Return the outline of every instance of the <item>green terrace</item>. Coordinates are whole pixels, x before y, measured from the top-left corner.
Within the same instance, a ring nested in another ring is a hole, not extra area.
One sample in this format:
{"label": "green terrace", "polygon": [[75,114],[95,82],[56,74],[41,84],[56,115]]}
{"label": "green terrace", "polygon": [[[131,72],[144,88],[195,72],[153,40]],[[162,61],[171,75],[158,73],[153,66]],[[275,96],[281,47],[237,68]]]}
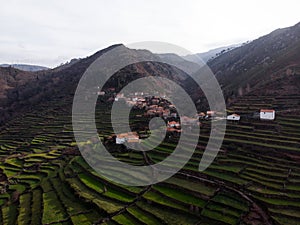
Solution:
{"label": "green terrace", "polygon": [[[210,121],[203,121],[198,144],[192,157],[176,175],[160,183],[143,187],[129,187],[107,180],[104,175],[124,177],[123,170],[106,165],[111,174],[97,174],[79,154],[72,132],[71,118],[60,108],[65,105],[57,101],[57,107],[48,111],[45,105],[42,113],[31,112],[11,122],[0,133],[0,173],[5,175],[5,179],[0,182],[0,224],[137,224],[241,224],[245,218],[250,219],[268,217],[273,223],[284,224],[298,224],[300,209],[300,151],[300,116],[279,114],[274,121],[242,120],[238,123],[228,123],[224,142],[217,157],[207,170],[199,172],[198,167],[210,133]],[[175,136],[164,140],[161,144],[145,154],[129,149],[125,151],[113,151],[118,147],[114,144],[110,145],[114,157],[126,163],[138,166],[161,162],[173,152],[180,136]],[[285,110],[287,98],[275,98],[265,97],[261,100],[256,96],[250,96],[237,102],[229,110],[239,113],[249,113],[264,106]],[[102,116],[95,119],[100,137],[105,141],[113,134],[109,114],[104,106],[99,106],[96,112]],[[190,149],[190,141],[199,135],[193,134],[183,143],[186,150]],[[130,122],[133,128],[144,122],[139,118],[134,117]],[[137,172],[131,176],[144,181],[146,175]],[[289,100],[292,105],[300,99],[296,96]],[[153,146],[150,140],[146,145]],[[255,211],[255,205],[261,210]],[[81,121],[85,121],[84,114]],[[120,127],[127,125],[120,123]],[[177,160],[184,160],[180,156]]]}

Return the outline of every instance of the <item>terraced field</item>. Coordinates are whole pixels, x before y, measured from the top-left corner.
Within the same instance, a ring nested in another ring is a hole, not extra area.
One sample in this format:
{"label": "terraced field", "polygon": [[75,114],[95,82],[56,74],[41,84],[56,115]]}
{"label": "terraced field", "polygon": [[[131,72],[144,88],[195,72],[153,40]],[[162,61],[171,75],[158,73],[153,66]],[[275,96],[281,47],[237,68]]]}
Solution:
{"label": "terraced field", "polygon": [[[15,119],[2,129],[0,135],[0,181],[1,186],[0,203],[0,224],[299,224],[300,218],[300,116],[288,114],[284,111],[275,121],[267,122],[249,118],[236,123],[228,123],[226,136],[221,151],[212,165],[204,172],[198,172],[198,166],[211,130],[209,121],[203,121],[198,145],[192,158],[175,176],[158,184],[142,187],[127,187],[112,182],[93,171],[80,155],[74,141],[71,124],[70,101],[54,101],[51,108],[47,107],[48,103],[37,110]],[[161,161],[173,151],[178,137],[172,137],[144,155],[134,151],[124,152],[114,151],[113,155],[121,160],[134,165],[145,165]],[[279,110],[285,110],[286,100],[278,101],[267,97],[262,100],[253,96],[235,103],[229,110],[239,113],[249,113],[262,107],[261,103]],[[101,117],[96,118],[100,136],[104,139],[111,134],[111,125],[104,122],[109,116],[104,105],[96,110]],[[292,100],[295,107],[299,105],[300,95]]]}

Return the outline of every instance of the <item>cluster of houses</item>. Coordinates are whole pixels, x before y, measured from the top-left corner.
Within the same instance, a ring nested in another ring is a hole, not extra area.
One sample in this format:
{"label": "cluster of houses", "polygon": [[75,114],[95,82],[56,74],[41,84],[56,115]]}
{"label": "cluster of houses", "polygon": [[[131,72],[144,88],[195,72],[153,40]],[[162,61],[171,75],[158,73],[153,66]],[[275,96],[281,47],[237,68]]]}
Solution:
{"label": "cluster of houses", "polygon": [[160,116],[166,119],[172,117],[177,118],[178,115],[177,115],[175,106],[171,104],[166,100],[163,98],[157,96],[147,97],[143,97],[149,94],[148,93],[140,92],[136,92],[128,96],[126,96],[122,93],[117,94],[114,99],[114,101],[125,101],[126,103],[129,107],[133,107],[141,109],[145,109],[146,112],[145,112],[144,116],[150,116],[148,117],[156,116]]}
{"label": "cluster of houses", "polygon": [[[143,97],[148,95],[148,93],[136,92],[131,94],[127,97],[122,93],[115,95],[114,100],[117,101],[125,101],[128,106],[146,110],[145,111],[144,116],[152,117],[159,116],[165,119],[167,126],[167,131],[175,133],[175,132],[180,133],[182,125],[196,126],[200,126],[200,120],[217,119],[225,119],[228,121],[240,121],[241,116],[235,113],[226,116],[226,118],[222,117],[218,117],[218,113],[215,111],[207,111],[206,113],[202,112],[197,115],[193,118],[185,116],[180,117],[180,123],[178,116],[175,106],[171,104],[165,99],[157,96],[147,97]],[[139,135],[135,132],[129,132],[127,133],[121,133],[116,136],[116,144],[133,143],[139,143],[140,141]],[[271,109],[261,109],[258,117],[262,120],[275,120],[275,110]],[[98,95],[104,95],[104,92],[99,92]]]}
{"label": "cluster of houses", "polygon": [[[213,118],[217,115],[215,111],[207,111],[207,113],[206,114],[202,112],[198,114],[198,118],[191,118],[186,116],[182,116],[179,123],[179,121],[175,119],[177,115],[172,119],[168,119],[167,124],[167,131],[170,132],[175,132],[179,133],[183,130],[181,130],[181,125],[192,125],[190,126],[196,125],[200,125],[199,119],[204,119]],[[122,133],[117,135],[116,138],[116,144],[123,144],[127,142],[130,143],[139,143],[140,141],[139,135],[135,132],[130,132],[126,133]],[[274,120],[275,118],[275,110],[271,109],[261,109],[260,112],[259,116],[261,120]],[[229,121],[240,121],[241,117],[240,115],[236,114],[231,114],[225,118]]]}
{"label": "cluster of houses", "polygon": [[[170,105],[168,101],[164,99],[164,94],[162,97],[154,96],[150,98],[144,96],[149,96],[149,93],[140,92],[131,93],[127,98],[124,93],[120,93],[116,94],[114,100],[117,101],[124,100],[128,106],[133,107],[133,106],[142,109],[142,108],[146,109],[145,116],[160,116],[165,119],[172,118],[177,118],[178,116],[174,105]],[[275,110],[271,109],[261,109],[258,117],[262,120],[275,120]],[[203,112],[199,113],[198,116],[199,119],[207,119],[216,117],[216,111],[207,111],[206,114]],[[229,121],[240,121],[241,117],[240,115],[234,113],[234,114],[229,115],[225,118]],[[104,91],[100,91],[98,86],[98,90],[97,94],[100,96],[103,96],[107,93]],[[110,88],[107,92],[114,92],[116,88]],[[188,122],[192,121],[195,122],[195,121],[185,118]]]}

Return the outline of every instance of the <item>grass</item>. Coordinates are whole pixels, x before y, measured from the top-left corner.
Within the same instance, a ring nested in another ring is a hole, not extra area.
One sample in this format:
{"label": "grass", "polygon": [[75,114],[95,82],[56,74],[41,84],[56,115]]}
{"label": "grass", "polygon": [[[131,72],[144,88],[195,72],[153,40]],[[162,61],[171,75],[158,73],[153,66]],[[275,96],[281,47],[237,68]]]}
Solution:
{"label": "grass", "polygon": [[196,182],[192,180],[185,179],[181,179],[174,177],[173,177],[163,182],[165,183],[175,185],[181,188],[184,188],[188,190],[186,191],[193,191],[198,192],[207,196],[211,196],[215,194],[216,188],[214,187],[212,187],[200,182]]}
{"label": "grass", "polygon": [[[224,184],[223,188],[180,175],[176,175],[160,184],[153,185],[149,192],[145,193],[135,204],[105,223],[106,224],[238,224],[241,217],[250,210],[248,203],[239,196],[223,190],[227,185],[243,191],[253,199],[280,224],[299,224],[300,170],[299,162],[293,159],[293,155],[299,155],[299,144],[300,136],[299,131],[300,117],[289,117],[279,117],[267,127],[273,130],[268,130],[262,127],[265,123],[259,121],[234,124],[229,124],[225,141],[222,146],[222,150],[212,165],[206,171],[199,173],[198,166],[199,160],[202,156],[209,132],[209,122],[204,122],[205,127],[201,130],[200,141],[194,155],[184,169],[185,172]],[[41,110],[42,114],[31,113],[12,122],[6,130],[0,133],[0,155],[6,158],[0,163],[0,167],[9,179],[18,178],[17,183],[9,185],[8,193],[0,196],[1,213],[0,218],[0,224],[13,224],[20,223],[43,224],[47,223],[60,224],[92,224],[102,218],[106,218],[109,213],[117,213],[144,191],[146,187],[129,187],[112,182],[92,170],[82,157],[62,155],[63,149],[71,146],[75,147],[72,135],[71,117],[52,111],[48,114]],[[155,161],[160,161],[170,154],[177,144],[165,141],[153,151],[147,153]],[[133,151],[129,153],[114,153],[115,157],[129,163],[136,164],[144,163],[142,155]],[[111,135],[111,124],[98,120],[103,135]],[[121,179],[127,176],[124,171],[107,166],[108,172]],[[22,195],[12,204],[12,194],[16,190]],[[132,177],[143,180],[147,176],[136,171]],[[105,108],[100,108],[99,114],[109,118]],[[241,102],[240,110],[247,110],[245,102]],[[254,107],[260,107],[259,102],[253,97]],[[61,109],[63,104],[58,100],[56,109]],[[39,163],[39,170],[29,168]],[[290,158],[285,157],[285,153],[293,154]],[[290,168],[292,172],[287,180],[287,175]],[[282,128],[274,133],[273,128]],[[188,140],[184,147],[189,148]],[[286,183],[285,190],[282,183]],[[242,189],[243,184],[248,186]],[[191,136],[189,140],[195,137]]]}
{"label": "grass", "polygon": [[235,209],[236,210],[246,212],[249,210],[249,207],[246,201],[240,198],[236,198],[236,199],[223,194],[218,194],[211,200],[214,202],[221,203],[225,206],[229,206]]}
{"label": "grass", "polygon": [[17,185],[9,185],[9,189],[14,191],[15,190],[19,192],[17,193],[23,193],[26,189],[27,187],[25,185],[19,184],[15,184]]}
{"label": "grass", "polygon": [[72,224],[77,225],[90,225],[91,223],[92,217],[91,219],[90,214],[77,214],[79,215],[75,215],[71,216],[71,218]]}
{"label": "grass", "polygon": [[205,200],[199,198],[199,197],[188,194],[188,193],[181,190],[172,189],[168,187],[157,185],[156,184],[153,188],[158,191],[164,195],[168,197],[184,203],[193,205],[202,208],[205,206],[206,202]]}
{"label": "grass", "polygon": [[113,213],[123,208],[123,205],[119,203],[102,197],[98,194],[93,193],[86,188],[81,182],[74,178],[70,178],[72,179],[67,179],[68,182],[75,192],[77,196],[81,196],[79,197],[87,200],[86,201],[94,203],[100,210],[101,212],[101,209],[108,213]]}
{"label": "grass", "polygon": [[300,219],[300,214],[299,216],[298,210],[292,209],[281,209],[283,208],[279,209],[269,208],[269,211],[272,213],[284,216],[291,217],[296,217],[294,218]]}
{"label": "grass", "polygon": [[50,191],[50,192],[43,193],[43,212],[42,223],[45,224],[57,222],[67,219],[68,215],[66,214],[64,209],[56,195],[54,191]]}
{"label": "grass", "polygon": [[280,206],[293,207],[300,208],[300,202],[296,200],[292,199],[291,200],[281,199],[273,197],[274,198],[269,198],[258,196],[252,195],[256,198],[261,201],[266,203],[270,205],[276,206]]}
{"label": "grass", "polygon": [[154,215],[158,218],[163,221],[165,221],[166,224],[183,224],[181,225],[195,224],[199,221],[199,217],[197,217],[193,215],[188,215],[188,216],[184,213],[176,211],[175,213],[174,210],[166,208],[163,208],[163,212],[162,214],[162,209],[158,207],[152,205],[141,201],[142,202],[138,202],[137,205],[144,210]]}
{"label": "grass", "polygon": [[25,193],[20,196],[20,205],[18,219],[18,224],[29,224],[29,223],[31,220],[30,216],[29,216],[31,212],[31,194],[29,193]]}
{"label": "grass", "polygon": [[211,170],[207,170],[203,172],[203,173],[213,177],[217,179],[221,179],[221,180],[240,185],[244,185],[248,183],[248,181],[244,179],[240,178],[235,175],[226,173],[221,173]]}
{"label": "grass", "polygon": [[84,174],[79,174],[78,176],[83,183],[90,188],[96,191],[96,192],[103,193],[104,191],[104,187],[103,183],[101,183],[89,176],[90,175]]}
{"label": "grass", "polygon": [[12,225],[17,224],[18,208],[17,204],[10,204],[10,205],[3,207],[2,208],[3,224],[4,225]]}
{"label": "grass", "polygon": [[137,222],[136,219],[132,218],[132,216],[128,213],[124,213],[120,214],[116,216],[115,215],[112,219],[114,220],[112,221],[116,221],[119,224],[125,225],[134,224]]}
{"label": "grass", "polygon": [[277,223],[285,225],[299,225],[299,219],[292,218],[281,216],[283,215],[275,215],[271,217],[277,222]]}
{"label": "grass", "polygon": [[80,174],[78,175],[80,179],[85,185],[99,193],[110,198],[125,202],[131,202],[133,201],[135,197],[127,194],[119,190],[117,190],[100,182],[94,178],[88,175],[84,174]]}
{"label": "grass", "polygon": [[214,202],[209,202],[206,207],[206,209],[219,212],[223,215],[225,216],[236,217],[237,219],[241,216],[241,212],[237,210],[235,210],[225,205],[216,203]]}
{"label": "grass", "polygon": [[213,220],[222,222],[223,223],[233,225],[237,224],[238,220],[236,217],[231,216],[227,215],[224,213],[207,209],[204,209],[201,214],[202,216],[207,217]]}
{"label": "grass", "polygon": [[43,204],[42,201],[43,201],[42,196],[42,189],[40,188],[35,188],[37,189],[33,189],[32,194],[32,202],[31,209],[32,213],[31,218],[31,224],[41,224],[42,214],[43,214],[42,209]]}
{"label": "grass", "polygon": [[161,223],[161,221],[156,218],[156,217],[151,214],[146,212],[140,208],[139,208],[136,206],[128,208],[127,207],[127,211],[136,218],[140,221],[145,224],[152,225],[162,224]]}

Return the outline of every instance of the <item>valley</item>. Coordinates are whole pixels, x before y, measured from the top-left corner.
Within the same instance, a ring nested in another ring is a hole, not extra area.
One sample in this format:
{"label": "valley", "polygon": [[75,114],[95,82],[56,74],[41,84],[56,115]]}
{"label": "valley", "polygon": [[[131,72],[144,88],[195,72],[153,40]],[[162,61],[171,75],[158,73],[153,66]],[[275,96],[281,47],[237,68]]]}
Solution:
{"label": "valley", "polygon": [[[6,225],[23,224],[47,224],[51,225],[86,224],[203,224],[230,225],[241,224],[258,225],[263,224],[298,225],[300,220],[300,95],[299,89],[300,79],[300,23],[292,27],[278,30],[251,42],[228,50],[207,62],[222,87],[226,101],[226,113],[241,115],[240,121],[227,121],[225,136],[220,150],[215,160],[205,171],[198,171],[199,165],[210,136],[212,119],[203,117],[193,125],[200,126],[200,134],[192,132],[184,144],[184,148],[190,149],[190,140],[198,140],[196,148],[190,160],[172,177],[161,182],[145,186],[126,186],[112,181],[94,171],[81,155],[78,146],[88,143],[77,143],[74,137],[72,121],[72,107],[74,94],[78,83],[83,74],[98,57],[119,46],[123,46],[128,57],[149,57],[154,60],[130,65],[115,73],[102,90],[95,89],[98,99],[95,119],[99,138],[115,158],[130,165],[139,166],[151,165],[161,162],[173,152],[180,138],[179,128],[169,129],[162,142],[157,147],[154,140],[160,140],[160,136],[154,132],[150,134],[147,124],[150,117],[176,115],[165,121],[167,125],[183,122],[183,118],[177,118],[176,110],[158,105],[147,108],[147,100],[140,101],[140,106],[131,111],[130,126],[141,136],[152,135],[152,139],[145,141],[148,147],[154,146],[152,150],[145,152],[136,151],[117,143],[110,116],[112,102],[121,99],[119,92],[129,83],[142,77],[159,76],[175,81],[192,96],[199,114],[210,110],[204,94],[180,68],[167,64],[177,60],[182,67],[193,69],[196,64],[187,61],[176,55],[160,55],[144,50],[132,50],[120,44],[111,46],[85,58],[76,60],[57,68],[33,72],[26,72],[10,67],[0,69],[0,116],[0,224]],[[260,109],[276,110],[275,120],[259,120]],[[127,173],[109,164],[105,167],[116,177],[126,179]],[[147,179],[147,175],[135,170],[131,177],[142,181]],[[87,122],[86,115],[81,113],[79,122]],[[126,109],[117,112],[121,118],[126,116]],[[127,98],[128,108],[136,103]],[[159,101],[158,97],[148,96],[151,101]],[[122,128],[127,126],[121,122],[117,125]],[[164,58],[164,62],[156,62],[160,57]],[[162,90],[164,85],[156,83]],[[177,160],[184,160],[183,156]]]}

